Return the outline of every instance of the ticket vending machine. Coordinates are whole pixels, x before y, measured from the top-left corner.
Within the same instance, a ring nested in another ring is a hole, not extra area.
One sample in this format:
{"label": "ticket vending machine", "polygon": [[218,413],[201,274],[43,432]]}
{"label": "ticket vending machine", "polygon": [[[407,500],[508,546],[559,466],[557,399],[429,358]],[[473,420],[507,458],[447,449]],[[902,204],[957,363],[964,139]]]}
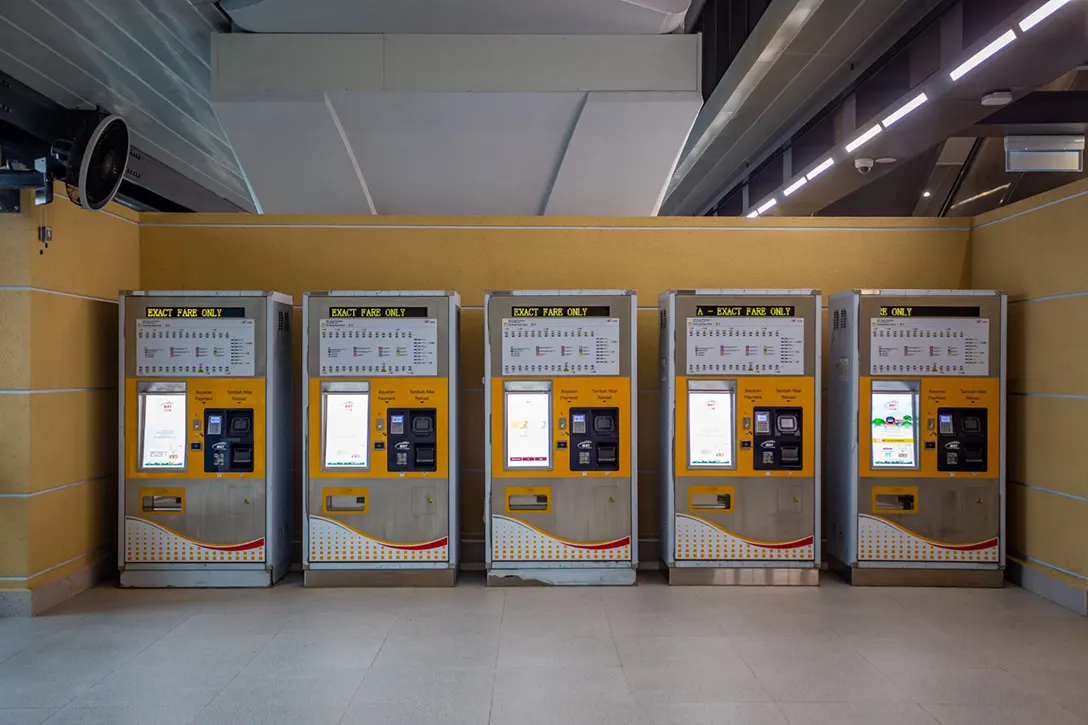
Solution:
{"label": "ticket vending machine", "polygon": [[820,382],[821,298],[819,290],[673,290],[660,294],[660,356],[661,460],[663,554],[671,584],[817,584],[820,562]]}
{"label": "ticket vending machine", "polygon": [[492,291],[485,296],[485,404],[488,414],[485,465],[488,584],[633,584],[637,568],[636,501],[636,298],[634,292],[609,290],[549,291]]}
{"label": "ticket vending machine", "polygon": [[854,585],[1002,586],[1005,561],[1005,465],[1006,297],[996,291],[862,290],[833,295],[830,310],[831,337],[828,436],[828,546],[830,564]]}
{"label": "ticket vending machine", "polygon": [[292,462],[291,297],[274,292],[132,291],[120,295],[119,570],[122,587],[226,587],[271,586],[289,570],[291,556]]}
{"label": "ticket vending machine", "polygon": [[457,385],[460,297],[454,292],[435,291],[347,292],[309,292],[303,298],[304,340],[304,580],[306,586],[452,586],[456,579],[458,563],[457,514]]}

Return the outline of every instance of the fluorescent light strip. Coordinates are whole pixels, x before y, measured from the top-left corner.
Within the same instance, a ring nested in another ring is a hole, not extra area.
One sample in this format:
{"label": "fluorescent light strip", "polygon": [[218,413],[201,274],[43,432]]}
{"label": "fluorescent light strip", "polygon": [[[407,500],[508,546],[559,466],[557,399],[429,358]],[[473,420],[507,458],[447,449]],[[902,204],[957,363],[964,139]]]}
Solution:
{"label": "fluorescent light strip", "polygon": [[759,216],[759,211],[755,210],[752,211],[746,215],[746,218],[751,219],[753,219]]}
{"label": "fluorescent light strip", "polygon": [[1015,31],[1009,30],[982,49],[962,64],[950,72],[949,75],[952,81],[956,81],[962,77],[1016,39]]}
{"label": "fluorescent light strip", "polygon": [[832,166],[833,166],[835,162],[832,158],[827,158],[804,177],[809,181],[811,181],[817,177]]}
{"label": "fluorescent light strip", "polygon": [[845,150],[849,153],[851,153],[862,146],[881,132],[882,130],[881,126],[878,124],[872,127],[845,147]]}
{"label": "fluorescent light strip", "polygon": [[784,195],[788,196],[795,192],[807,183],[807,179],[803,176],[796,181],[791,185],[784,189]]}
{"label": "fluorescent light strip", "polygon": [[1030,29],[1062,7],[1067,4],[1070,0],[1050,0],[1019,22],[1019,28],[1023,33]]}
{"label": "fluorescent light strip", "polygon": [[762,205],[757,208],[758,214],[762,215],[775,206],[777,202],[776,198],[773,197],[768,200]]}
{"label": "fluorescent light strip", "polygon": [[886,129],[925,103],[928,99],[925,93],[923,92],[901,107],[883,120],[882,124]]}

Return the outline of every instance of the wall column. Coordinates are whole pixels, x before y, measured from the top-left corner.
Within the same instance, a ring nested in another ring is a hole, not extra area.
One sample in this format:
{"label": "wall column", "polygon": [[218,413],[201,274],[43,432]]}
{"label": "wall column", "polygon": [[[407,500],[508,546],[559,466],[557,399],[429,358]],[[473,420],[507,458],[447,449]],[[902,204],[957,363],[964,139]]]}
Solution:
{"label": "wall column", "polygon": [[[113,204],[103,213],[86,212],[68,200],[63,188],[58,188],[53,204],[37,208],[27,196],[19,214],[0,215],[0,616],[37,614],[86,589],[114,571],[116,529],[118,291],[139,287],[139,233],[136,214]],[[38,244],[37,228],[42,224],[51,226],[53,237],[47,249]]]}

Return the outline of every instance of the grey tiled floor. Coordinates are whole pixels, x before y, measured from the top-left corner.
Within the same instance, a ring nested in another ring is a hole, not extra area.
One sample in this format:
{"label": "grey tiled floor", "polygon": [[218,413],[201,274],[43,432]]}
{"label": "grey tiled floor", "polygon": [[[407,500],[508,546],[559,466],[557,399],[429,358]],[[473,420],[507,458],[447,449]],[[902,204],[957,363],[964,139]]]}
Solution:
{"label": "grey tiled floor", "polygon": [[852,589],[827,576],[819,589],[668,588],[652,575],[632,589],[487,589],[470,576],[454,590],[304,590],[296,580],[262,591],[124,591],[100,587],[35,620],[0,620],[0,724],[145,723],[425,724],[762,725],[998,725],[1006,724],[1081,725],[1088,723],[1088,621],[1020,590]]}

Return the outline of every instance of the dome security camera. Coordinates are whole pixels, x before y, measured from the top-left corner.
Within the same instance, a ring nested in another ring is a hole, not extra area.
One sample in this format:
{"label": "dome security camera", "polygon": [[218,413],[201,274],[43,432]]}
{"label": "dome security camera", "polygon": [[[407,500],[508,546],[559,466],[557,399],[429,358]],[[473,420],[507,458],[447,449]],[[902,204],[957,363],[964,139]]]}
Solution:
{"label": "dome security camera", "polygon": [[864,175],[869,173],[874,168],[874,160],[870,158],[859,158],[855,160],[855,167],[859,173]]}

